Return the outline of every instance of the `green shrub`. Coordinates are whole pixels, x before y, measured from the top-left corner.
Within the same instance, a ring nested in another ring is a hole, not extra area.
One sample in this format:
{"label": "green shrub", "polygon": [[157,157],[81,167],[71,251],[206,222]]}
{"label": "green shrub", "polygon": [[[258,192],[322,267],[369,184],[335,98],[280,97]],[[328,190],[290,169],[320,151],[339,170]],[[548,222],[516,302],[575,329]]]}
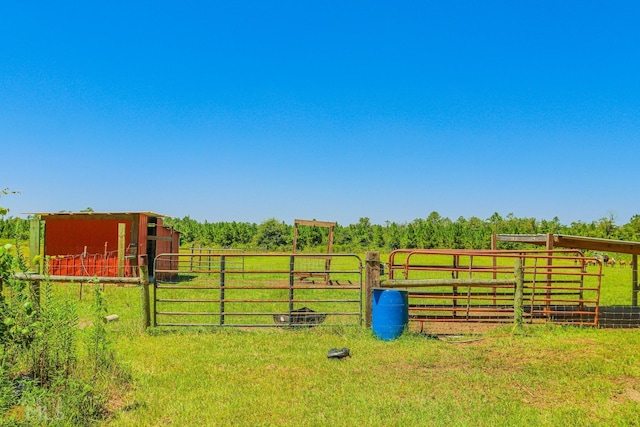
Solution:
{"label": "green shrub", "polygon": [[0,421],[4,425],[86,425],[105,418],[108,414],[107,405],[112,386],[117,387],[126,385],[131,378],[117,365],[103,320],[106,313],[106,303],[99,284],[95,283],[95,300],[93,306],[93,324],[86,329],[85,343],[88,356],[84,358],[79,357],[81,344],[77,310],[74,302],[55,296],[48,278],[40,284],[14,279],[13,271],[26,271],[21,254],[12,255],[10,245],[0,246],[0,282],[4,288],[0,294]]}

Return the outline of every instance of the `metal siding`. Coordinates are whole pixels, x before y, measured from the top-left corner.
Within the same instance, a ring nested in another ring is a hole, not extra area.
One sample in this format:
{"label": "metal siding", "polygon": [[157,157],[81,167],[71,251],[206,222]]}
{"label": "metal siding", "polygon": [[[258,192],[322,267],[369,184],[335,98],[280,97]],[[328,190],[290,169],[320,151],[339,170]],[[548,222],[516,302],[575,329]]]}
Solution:
{"label": "metal siding", "polygon": [[[172,241],[157,240],[156,243],[156,255],[173,252],[172,249]],[[163,227],[162,219],[158,217],[158,221],[156,229],[156,235],[159,237],[171,237],[172,233],[172,229]]]}
{"label": "metal siding", "polygon": [[126,223],[126,243],[130,242],[131,228],[131,220],[113,219],[109,220],[105,219],[96,220],[92,219],[65,219],[47,218],[45,229],[45,256],[81,254],[86,250],[88,254],[102,254],[106,251],[118,250],[118,223]]}
{"label": "metal siding", "polygon": [[[147,231],[148,223],[148,216],[144,214],[140,214],[139,217],[138,247],[138,256],[146,256],[147,252],[147,243],[148,229]],[[147,266],[154,260],[146,260]]]}

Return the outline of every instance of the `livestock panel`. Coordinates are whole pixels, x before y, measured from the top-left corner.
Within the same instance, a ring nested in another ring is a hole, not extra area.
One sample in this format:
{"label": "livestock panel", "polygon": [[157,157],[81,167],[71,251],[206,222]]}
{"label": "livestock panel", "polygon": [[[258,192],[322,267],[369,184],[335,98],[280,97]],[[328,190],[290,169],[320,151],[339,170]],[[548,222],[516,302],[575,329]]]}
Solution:
{"label": "livestock panel", "polygon": [[[427,322],[465,322],[510,323],[514,321],[515,274],[514,259],[521,259],[523,267],[524,295],[523,314],[526,322],[549,321],[559,323],[597,325],[602,267],[595,258],[588,258],[578,251],[484,251],[462,250],[417,250],[407,249],[392,252],[389,259],[389,280],[381,282],[381,286],[399,288],[406,287],[409,291],[409,304],[410,320],[423,324]],[[597,271],[587,270],[587,264],[597,263]]]}
{"label": "livestock panel", "polygon": [[[187,254],[164,254],[156,256],[155,267],[153,305],[153,323],[158,326],[231,326],[254,327],[298,327],[348,325],[362,324],[362,262],[357,255],[332,254],[331,270],[313,270],[329,277],[328,281],[312,282],[298,280],[302,276],[309,277],[309,272],[297,270],[296,254],[191,253]],[[328,255],[318,255],[324,261]],[[314,257],[307,254],[305,258]]]}

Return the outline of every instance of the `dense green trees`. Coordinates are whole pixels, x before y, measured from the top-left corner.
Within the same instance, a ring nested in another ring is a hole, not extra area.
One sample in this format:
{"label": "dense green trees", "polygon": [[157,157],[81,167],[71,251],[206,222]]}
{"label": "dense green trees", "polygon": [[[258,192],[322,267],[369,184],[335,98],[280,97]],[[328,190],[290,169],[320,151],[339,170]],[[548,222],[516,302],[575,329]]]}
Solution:
{"label": "dense green trees", "polygon": [[[29,222],[19,218],[12,217],[6,218],[10,209],[0,206],[0,238],[10,238],[23,240],[29,238]],[[2,188],[0,191],[0,197],[20,193],[17,191],[13,191],[8,188]]]}
{"label": "dense green trees", "polygon": [[[333,249],[338,252],[359,252],[372,249],[390,251],[399,248],[450,248],[461,249],[470,248],[483,249],[490,248],[491,233],[514,234],[537,234],[554,233],[635,241],[640,241],[640,215],[634,215],[627,224],[617,225],[612,215],[587,223],[580,221],[562,225],[557,217],[550,220],[527,217],[519,218],[511,213],[504,217],[496,212],[487,219],[460,217],[454,221],[435,212],[431,212],[426,218],[418,218],[408,223],[399,223],[387,221],[383,224],[372,224],[370,218],[362,217],[357,223],[348,225],[336,225]],[[187,216],[183,218],[166,219],[165,223],[173,226],[182,233],[181,240],[184,246],[227,248],[245,248],[261,250],[292,250],[294,226],[272,218],[268,219],[260,224],[241,222],[199,222]],[[299,227],[297,251],[324,251],[327,245],[328,229],[321,227]],[[12,217],[0,216],[0,238],[19,238],[24,240],[28,238],[29,224],[27,220]],[[509,248],[505,242],[501,247]]]}
{"label": "dense green trees", "polygon": [[[387,221],[382,225],[372,224],[369,218],[363,217],[355,224],[335,226],[334,247],[336,251],[361,251],[375,249],[388,251],[400,248],[468,248],[489,249],[492,233],[511,234],[538,234],[555,233],[636,241],[640,241],[640,215],[634,215],[628,223],[618,226],[612,216],[604,217],[590,223],[574,222],[569,225],[562,225],[558,218],[538,220],[530,217],[519,218],[511,213],[504,217],[497,213],[484,220],[477,217],[466,218],[460,217],[454,221],[433,211],[425,218],[420,218],[408,223],[399,223]],[[187,217],[181,219],[173,219],[166,221],[182,232],[182,244],[187,245],[222,247],[248,247],[270,250],[291,250],[293,239],[293,226],[272,218],[258,225],[249,223],[199,223]],[[320,251],[326,249],[328,233],[326,229],[318,227],[299,227],[297,250]],[[507,248],[509,244],[503,243],[500,247]]]}

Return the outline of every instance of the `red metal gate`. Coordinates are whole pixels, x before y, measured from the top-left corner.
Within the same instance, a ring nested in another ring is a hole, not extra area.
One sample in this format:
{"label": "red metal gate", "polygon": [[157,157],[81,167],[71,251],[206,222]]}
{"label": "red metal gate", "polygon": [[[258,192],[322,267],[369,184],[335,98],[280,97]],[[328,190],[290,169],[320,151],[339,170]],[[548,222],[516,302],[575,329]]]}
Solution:
{"label": "red metal gate", "polygon": [[597,325],[598,319],[602,265],[594,258],[587,258],[579,251],[492,251],[470,250],[418,250],[402,249],[389,254],[389,280],[380,281],[382,287],[405,288],[409,290],[409,306],[410,320],[417,322],[475,322],[502,323],[514,321],[515,259],[522,260],[524,281],[523,308],[525,321],[532,323],[538,321],[591,325]]}

